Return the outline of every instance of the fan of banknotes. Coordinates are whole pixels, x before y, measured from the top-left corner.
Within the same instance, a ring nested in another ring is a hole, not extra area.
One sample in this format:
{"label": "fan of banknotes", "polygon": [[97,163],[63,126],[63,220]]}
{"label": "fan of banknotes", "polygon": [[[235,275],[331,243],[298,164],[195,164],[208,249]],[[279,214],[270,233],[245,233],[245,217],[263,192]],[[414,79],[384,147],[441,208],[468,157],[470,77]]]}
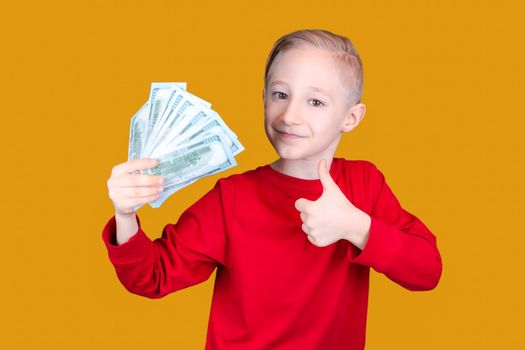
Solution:
{"label": "fan of banknotes", "polygon": [[[237,165],[235,158],[244,148],[236,136],[227,126],[216,111],[212,110],[210,103],[186,91],[187,84],[183,82],[173,83],[152,83],[148,100],[131,119],[129,143],[128,160],[147,157],[159,160],[159,164],[154,168],[142,170],[142,174],[149,174],[160,175],[164,177],[164,191],[156,201],[149,203],[154,209],[160,207],[165,200],[175,192],[202,178],[225,170]],[[139,205],[134,208],[136,210],[143,205]]]}

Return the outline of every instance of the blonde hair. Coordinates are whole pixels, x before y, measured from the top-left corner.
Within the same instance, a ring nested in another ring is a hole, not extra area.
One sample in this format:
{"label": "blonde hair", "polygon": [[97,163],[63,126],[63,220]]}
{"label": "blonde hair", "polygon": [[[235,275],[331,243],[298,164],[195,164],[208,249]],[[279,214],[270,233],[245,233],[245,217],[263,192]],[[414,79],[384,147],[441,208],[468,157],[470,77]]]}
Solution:
{"label": "blonde hair", "polygon": [[306,44],[310,45],[317,48],[325,49],[333,53],[336,58],[344,65],[342,66],[348,69],[345,81],[350,83],[348,101],[352,104],[361,102],[363,83],[363,71],[361,59],[356,49],[350,40],[346,37],[338,35],[326,30],[314,29],[307,29],[292,32],[281,37],[275,42],[267,58],[265,71],[264,82],[265,89],[267,88],[268,80],[268,73],[273,62],[278,53]]}

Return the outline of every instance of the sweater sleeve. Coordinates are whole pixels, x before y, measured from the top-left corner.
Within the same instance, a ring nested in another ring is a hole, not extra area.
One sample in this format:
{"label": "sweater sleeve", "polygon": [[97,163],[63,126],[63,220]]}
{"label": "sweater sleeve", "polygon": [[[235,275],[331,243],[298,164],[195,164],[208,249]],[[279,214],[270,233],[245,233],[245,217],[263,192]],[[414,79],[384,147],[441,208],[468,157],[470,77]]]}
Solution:
{"label": "sweater sleeve", "polygon": [[407,289],[413,291],[431,290],[436,287],[440,279],[442,271],[442,264],[441,257],[436,244],[436,238],[430,230],[416,216],[402,208],[399,202],[386,182],[385,177],[374,164],[370,163],[370,181],[375,200],[371,213],[371,223],[368,240],[362,251],[358,248],[349,249],[351,262],[371,267],[378,272],[385,274],[388,278]]}
{"label": "sweater sleeve", "polygon": [[119,246],[115,244],[116,230],[115,216],[111,217],[103,229],[102,238],[107,249],[109,259],[114,267],[118,278],[127,290],[135,294],[150,298],[160,298],[168,294],[187,287],[206,281],[217,266],[225,264],[227,244],[227,222],[225,214],[230,212],[224,208],[232,197],[233,185],[226,179],[220,179],[212,189],[182,213],[176,224],[166,224],[159,239],[152,240],[146,235],[137,216],[139,227],[137,233],[125,243]]}

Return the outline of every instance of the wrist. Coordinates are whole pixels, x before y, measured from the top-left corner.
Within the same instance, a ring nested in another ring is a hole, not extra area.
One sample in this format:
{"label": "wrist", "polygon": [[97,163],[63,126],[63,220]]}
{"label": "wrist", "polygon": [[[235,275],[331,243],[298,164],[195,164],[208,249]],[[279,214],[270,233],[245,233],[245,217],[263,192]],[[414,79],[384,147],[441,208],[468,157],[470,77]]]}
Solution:
{"label": "wrist", "polygon": [[125,243],[133,236],[138,232],[139,227],[137,218],[135,213],[131,214],[127,214],[115,213],[116,229],[116,235],[115,237],[116,245],[121,245]]}
{"label": "wrist", "polygon": [[359,240],[356,245],[357,246],[362,250],[366,245],[367,244],[370,232],[371,222],[371,216],[364,212],[362,212],[363,216],[363,220],[362,221],[363,227],[359,235]]}
{"label": "wrist", "polygon": [[115,219],[117,220],[126,221],[124,220],[129,220],[133,219],[136,215],[136,212],[127,213],[123,213],[121,212],[115,211]]}
{"label": "wrist", "polygon": [[371,224],[371,219],[370,215],[363,211],[360,211],[359,215],[356,216],[356,219],[352,220],[348,220],[349,225],[347,227],[346,234],[344,238],[357,247],[363,249],[366,245],[369,236]]}

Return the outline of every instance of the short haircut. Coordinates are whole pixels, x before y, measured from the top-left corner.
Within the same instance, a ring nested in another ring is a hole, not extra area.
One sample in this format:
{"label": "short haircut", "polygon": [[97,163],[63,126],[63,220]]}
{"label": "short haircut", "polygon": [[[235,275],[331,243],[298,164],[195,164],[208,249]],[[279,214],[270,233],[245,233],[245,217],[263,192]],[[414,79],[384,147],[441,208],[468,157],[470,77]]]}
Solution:
{"label": "short haircut", "polygon": [[333,53],[336,58],[342,63],[343,70],[349,73],[343,75],[343,81],[349,85],[349,103],[352,104],[361,102],[363,83],[363,71],[361,59],[356,49],[350,40],[346,37],[331,32],[326,30],[314,29],[307,29],[305,30],[298,30],[280,37],[274,44],[267,59],[266,64],[264,80],[264,85],[267,89],[268,79],[268,73],[273,62],[278,53],[306,44],[318,48],[325,49]]}

